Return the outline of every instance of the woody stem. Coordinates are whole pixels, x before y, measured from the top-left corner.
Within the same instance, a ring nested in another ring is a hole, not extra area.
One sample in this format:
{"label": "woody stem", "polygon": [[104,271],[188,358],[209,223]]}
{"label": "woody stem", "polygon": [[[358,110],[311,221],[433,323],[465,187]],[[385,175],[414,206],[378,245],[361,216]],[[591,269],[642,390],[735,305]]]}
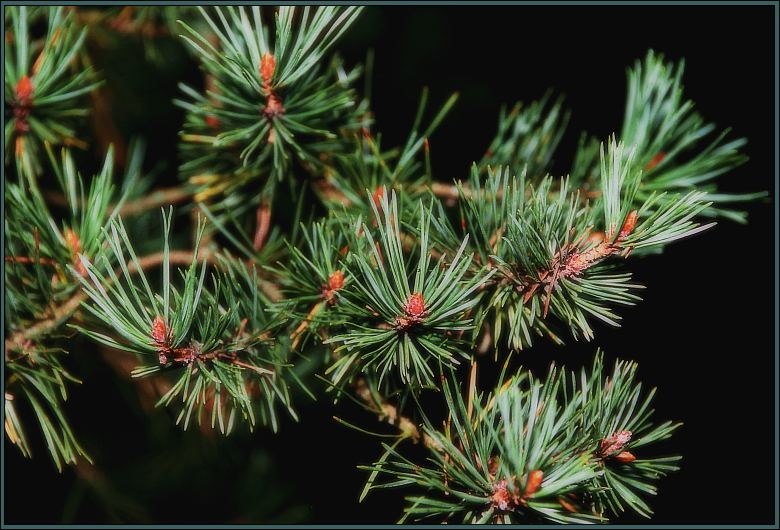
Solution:
{"label": "woody stem", "polygon": [[292,340],[291,349],[295,350],[300,342],[303,332],[308,328],[313,319],[317,314],[322,309],[326,302],[319,302],[312,307],[305,318],[292,333],[290,337]]}

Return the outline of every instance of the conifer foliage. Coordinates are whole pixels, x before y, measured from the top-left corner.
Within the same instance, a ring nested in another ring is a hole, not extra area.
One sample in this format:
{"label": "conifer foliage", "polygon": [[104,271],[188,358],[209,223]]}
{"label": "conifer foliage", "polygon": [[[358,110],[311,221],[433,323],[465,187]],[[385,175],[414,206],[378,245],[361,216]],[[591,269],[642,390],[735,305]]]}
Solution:
{"label": "conifer foliage", "polygon": [[[501,111],[494,139],[463,181],[434,180],[429,140],[455,103],[456,94],[431,113],[425,90],[405,144],[387,148],[373,125],[368,91],[360,91],[363,67],[346,64],[337,54],[338,40],[360,21],[361,7],[146,7],[99,10],[97,17],[86,8],[7,7],[5,79],[5,433],[24,455],[31,456],[37,429],[57,468],[91,458],[69,421],[68,391],[80,381],[64,359],[101,350],[107,363],[131,355],[135,366],[125,377],[155,381],[157,405],[169,408],[180,428],[269,436],[288,421],[300,421],[295,404],[326,396],[353,401],[399,429],[394,443],[376,443],[378,460],[361,466],[368,479],[362,497],[401,487],[409,494],[402,520],[466,523],[602,523],[627,511],[650,517],[660,477],[676,470],[681,457],[659,454],[656,444],[671,437],[679,424],[656,419],[633,362],[619,361],[610,369],[599,352],[581,373],[555,367],[542,379],[513,363],[516,352],[531,354],[537,341],[595,340],[600,323],[617,327],[644,287],[631,278],[631,263],[714,226],[714,219],[747,220],[733,204],[759,196],[717,193],[718,178],[746,160],[740,149],[746,141],[703,120],[683,94],[683,66],[650,51],[629,70],[625,118],[610,138],[583,137],[575,154],[557,152],[570,118],[563,99],[550,93],[537,102]],[[178,186],[155,189],[155,172],[144,173],[142,142],[107,149],[94,176],[87,155],[101,149],[85,118],[94,112],[102,73],[91,67],[89,38],[97,30],[141,35],[151,58],[158,34],[176,36],[201,68],[202,85],[182,84],[174,104],[185,113],[179,140]],[[477,366],[498,362],[502,373],[491,389],[477,388]],[[573,160],[568,175],[550,175],[552,157]],[[428,458],[409,448],[419,442]],[[424,406],[433,398],[441,408]]]}

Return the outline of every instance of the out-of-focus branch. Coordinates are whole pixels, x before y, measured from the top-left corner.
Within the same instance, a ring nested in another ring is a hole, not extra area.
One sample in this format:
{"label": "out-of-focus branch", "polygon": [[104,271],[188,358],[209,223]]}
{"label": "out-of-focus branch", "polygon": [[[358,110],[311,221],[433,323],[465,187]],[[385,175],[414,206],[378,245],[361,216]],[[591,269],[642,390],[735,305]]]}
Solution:
{"label": "out-of-focus branch", "polygon": [[377,415],[380,421],[384,421],[398,428],[404,438],[409,438],[415,443],[419,443],[421,440],[426,447],[435,448],[435,442],[425,434],[421,433],[417,425],[409,418],[401,414],[396,406],[390,403],[382,396],[371,391],[365,379],[359,378],[354,385],[356,395]]}
{"label": "out-of-focus branch", "polygon": [[153,191],[142,198],[127,202],[120,209],[119,213],[124,216],[135,215],[149,210],[153,208],[175,204],[186,201],[192,197],[192,191],[185,187],[172,187],[168,188],[163,188]]}
{"label": "out-of-focus branch", "polygon": [[271,226],[271,205],[265,202],[257,208],[256,219],[257,224],[253,244],[254,248],[258,251],[262,249],[267,239]]}
{"label": "out-of-focus branch", "polygon": [[[120,207],[119,213],[123,216],[130,216],[140,214],[157,207],[167,206],[183,202],[193,197],[192,191],[185,187],[172,187],[168,188],[161,188],[153,191],[138,199],[127,202]],[[51,191],[44,191],[43,194],[46,200],[51,204],[61,207],[65,207],[69,205],[66,198],[62,193]]]}
{"label": "out-of-focus branch", "polygon": [[10,339],[6,341],[6,348],[9,344],[22,345],[27,341],[37,338],[58,327],[70,318],[80,305],[87,297],[85,292],[79,291],[64,303],[55,307],[41,320],[30,326],[11,335]]}

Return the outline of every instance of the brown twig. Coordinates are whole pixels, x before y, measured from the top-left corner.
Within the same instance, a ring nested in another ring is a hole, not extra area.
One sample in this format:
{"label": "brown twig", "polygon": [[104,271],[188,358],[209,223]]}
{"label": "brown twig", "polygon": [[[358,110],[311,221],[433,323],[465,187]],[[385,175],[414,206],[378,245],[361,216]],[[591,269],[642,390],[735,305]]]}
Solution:
{"label": "brown twig", "polygon": [[271,207],[269,203],[264,202],[257,208],[256,215],[256,220],[257,224],[253,244],[255,250],[260,251],[263,247],[270,231],[271,223]]}
{"label": "brown twig", "polygon": [[127,34],[137,34],[146,37],[153,38],[171,35],[168,27],[163,24],[157,24],[152,20],[145,20],[136,18],[134,12],[135,6],[125,6],[117,16],[108,21],[108,26],[112,29],[119,32]]}
{"label": "brown twig", "polygon": [[171,187],[169,188],[163,188],[153,191],[142,198],[125,203],[120,209],[119,214],[127,216],[142,213],[153,208],[175,204],[186,201],[192,197],[192,191],[184,187]]}
{"label": "brown twig", "polygon": [[[119,211],[120,215],[127,216],[139,214],[149,210],[153,208],[175,204],[182,202],[192,197],[192,191],[184,187],[171,187],[169,188],[161,188],[151,192],[139,199],[127,202],[121,206]],[[66,198],[63,194],[52,191],[44,191],[43,194],[48,203],[61,207],[69,206]]]}
{"label": "brown twig", "polygon": [[[439,182],[433,182],[429,184],[424,184],[413,190],[416,191],[424,191],[428,188],[437,197],[447,200],[449,205],[460,197],[460,193],[456,185]],[[320,195],[330,200],[337,201],[346,206],[350,205],[349,199],[326,179],[319,179],[312,182]],[[463,191],[466,196],[471,194],[469,187],[463,186]]]}
{"label": "brown twig", "polygon": [[[193,257],[193,252],[185,250],[171,250],[169,253],[169,261],[171,265],[182,266],[188,266],[192,263]],[[143,271],[163,264],[165,255],[162,251],[138,258],[138,264]],[[197,261],[205,261],[212,265],[216,263],[214,255],[202,248],[197,257]],[[129,272],[134,273],[139,269],[133,261],[127,264]]]}
{"label": "brown twig", "polygon": [[301,339],[303,333],[309,326],[316,315],[324,306],[327,302],[322,301],[313,306],[305,318],[292,333],[290,337],[292,341],[291,346],[292,351],[296,349]]}
{"label": "brown twig", "polygon": [[372,392],[364,378],[359,378],[354,385],[356,394],[368,407],[371,410],[378,415],[380,421],[384,421],[398,428],[401,432],[403,437],[411,439],[414,443],[418,443],[422,438],[425,445],[430,447],[432,442],[427,436],[423,436],[415,423],[407,417],[399,413],[398,408],[394,405],[390,404],[385,398]]}
{"label": "brown twig", "polygon": [[[188,266],[192,263],[193,255],[193,251],[181,250],[171,250],[169,253],[169,260],[170,264],[178,266]],[[276,285],[266,280],[260,280],[260,287],[266,295],[273,301],[280,301],[284,296]],[[143,270],[157,266],[162,265],[165,255],[161,252],[142,257],[138,260],[140,265]],[[197,258],[200,261],[205,261],[211,265],[215,265],[217,263],[215,255],[205,249],[201,249]],[[135,272],[137,269],[134,263],[130,262],[127,267],[130,272]]]}
{"label": "brown twig", "polygon": [[[637,211],[633,210],[627,217],[617,236],[613,241],[614,227],[606,234],[598,232],[588,235],[584,235],[576,241],[566,246],[555,255],[548,271],[543,271],[537,279],[527,278],[525,285],[521,287],[525,292],[524,301],[528,301],[541,287],[546,295],[543,312],[543,317],[547,315],[553,291],[560,279],[579,276],[586,270],[610,256],[621,252],[625,255],[630,252],[630,248],[626,248],[623,243],[633,230],[637,221]],[[584,242],[585,250],[580,249]]]}
{"label": "brown twig", "polygon": [[257,366],[243,362],[238,359],[231,359],[232,364],[236,365],[240,367],[252,370],[262,375],[272,375],[274,372],[270,370]]}
{"label": "brown twig", "polygon": [[115,167],[124,167],[127,159],[128,149],[127,143],[115,123],[112,113],[113,103],[107,90],[105,84],[103,86],[91,91],[92,107],[91,117],[96,139],[98,140],[102,153],[107,153],[109,149],[113,147],[114,159],[116,164]]}
{"label": "brown twig", "polygon": [[92,26],[104,24],[107,28],[120,33],[138,35],[145,37],[153,38],[169,36],[170,32],[168,28],[165,24],[159,24],[152,20],[140,20],[135,17],[135,6],[126,6],[115,16],[106,16],[104,12],[93,9],[75,9],[79,20],[83,24]]}
{"label": "brown twig", "polygon": [[39,258],[37,259],[25,256],[5,256],[5,261],[11,263],[28,264],[32,264],[37,263],[42,265],[57,266],[57,262],[55,260],[48,258]]}
{"label": "brown twig", "polygon": [[85,292],[79,291],[64,303],[51,309],[45,318],[28,327],[13,334],[7,343],[20,345],[25,343],[26,341],[34,339],[58,327],[70,318],[87,296]]}
{"label": "brown twig", "polygon": [[[447,199],[454,202],[461,196],[457,186],[439,182],[434,182],[430,184],[430,189],[434,195],[440,198]],[[464,194],[469,195],[470,191],[467,187],[463,187]]]}

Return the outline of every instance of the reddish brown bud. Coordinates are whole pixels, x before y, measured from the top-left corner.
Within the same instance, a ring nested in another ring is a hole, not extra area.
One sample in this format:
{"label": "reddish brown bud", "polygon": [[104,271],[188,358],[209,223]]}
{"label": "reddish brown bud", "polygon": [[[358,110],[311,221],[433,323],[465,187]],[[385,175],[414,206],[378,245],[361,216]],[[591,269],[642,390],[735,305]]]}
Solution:
{"label": "reddish brown bud", "polygon": [[[166,324],[162,317],[156,316],[152,324],[151,336],[157,345],[166,345],[168,342],[168,329]],[[164,356],[161,352],[161,363]]]}
{"label": "reddish brown bud", "polygon": [[75,256],[79,253],[81,249],[80,245],[80,241],[77,235],[72,229],[69,228],[65,230],[64,236],[66,244],[70,249]]}
{"label": "reddish brown bud", "polygon": [[33,87],[30,79],[26,74],[19,79],[19,80],[16,86],[16,97],[19,104],[24,105],[28,105],[31,103]]}
{"label": "reddish brown bud", "polygon": [[381,206],[381,202],[384,195],[384,186],[378,186],[372,194],[372,199],[375,206],[376,206],[378,210]]}
{"label": "reddish brown bud", "polygon": [[529,498],[533,496],[540,487],[543,480],[544,474],[541,470],[535,470],[530,473],[527,481],[525,490],[524,495],[525,498]]}
{"label": "reddish brown bud", "polygon": [[421,292],[411,294],[404,305],[403,310],[404,314],[396,318],[396,329],[401,330],[405,330],[412,326],[421,322],[425,316],[425,301]]}
{"label": "reddish brown bud", "polygon": [[[29,126],[28,119],[32,105],[32,97],[33,87],[30,78],[25,74],[18,82],[15,89],[16,101],[13,107],[13,113],[15,120],[14,128],[16,133],[23,134],[29,131]],[[17,156],[20,156],[24,149],[24,147],[19,137],[17,138],[16,147]]]}
{"label": "reddish brown bud", "polygon": [[265,85],[269,84],[273,76],[275,70],[276,62],[274,56],[268,53],[266,53],[261,56],[260,71],[261,79]]}
{"label": "reddish brown bud", "polygon": [[213,129],[219,129],[221,124],[220,119],[213,115],[207,115],[204,120],[207,125]]}
{"label": "reddish brown bud", "polygon": [[328,285],[330,290],[337,290],[341,289],[344,285],[344,273],[340,270],[336,270],[329,276]]}
{"label": "reddish brown bud", "polygon": [[621,463],[627,464],[632,462],[637,459],[633,454],[627,451],[623,451],[611,457],[615,460]]}
{"label": "reddish brown bud", "polygon": [[629,236],[634,229],[636,225],[638,214],[637,210],[632,210],[627,216],[625,221],[620,231],[618,236],[618,240],[622,240]]}
{"label": "reddish brown bud", "polygon": [[645,171],[649,172],[653,170],[657,166],[665,159],[667,153],[660,151],[649,161],[645,167]]}
{"label": "reddish brown bud", "polygon": [[607,457],[619,452],[620,452],[631,439],[632,435],[631,431],[626,430],[624,431],[619,431],[613,434],[609,437],[601,441],[599,451],[602,457]]}
{"label": "reddish brown bud", "polygon": [[345,279],[343,271],[337,270],[330,274],[327,284],[322,285],[321,297],[331,305],[336,304],[335,293],[342,288],[343,288]]}
{"label": "reddish brown bud", "polygon": [[559,496],[558,500],[559,504],[567,511],[571,513],[576,513],[577,511],[576,507],[571,503]]}
{"label": "reddish brown bud", "polygon": [[81,249],[80,240],[77,235],[72,229],[68,228],[64,233],[66,244],[71,251],[71,257],[73,265],[79,275],[85,276],[87,272],[86,269],[79,256]]}
{"label": "reddish brown bud", "polygon": [[425,302],[422,293],[417,292],[410,295],[404,307],[405,314],[410,317],[415,319],[419,319],[423,317],[425,313]]}

